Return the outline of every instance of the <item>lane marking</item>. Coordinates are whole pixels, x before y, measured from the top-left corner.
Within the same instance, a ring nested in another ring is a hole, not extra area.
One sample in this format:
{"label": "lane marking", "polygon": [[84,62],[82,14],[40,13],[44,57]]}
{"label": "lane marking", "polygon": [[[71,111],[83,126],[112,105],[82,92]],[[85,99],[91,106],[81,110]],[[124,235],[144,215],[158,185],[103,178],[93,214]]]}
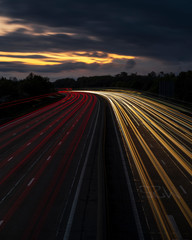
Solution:
{"label": "lane marking", "polygon": [[6,161],[9,161],[13,159],[13,157],[11,157]]}
{"label": "lane marking", "polygon": [[28,115],[19,119],[9,123],[1,127],[0,128],[1,129],[5,128],[18,122],[25,120],[27,118],[28,118],[34,114],[29,114],[31,115]]}
{"label": "lane marking", "polygon": [[3,224],[4,220],[1,220],[0,222],[0,226]]}
{"label": "lane marking", "polygon": [[186,190],[184,189],[182,185],[179,185],[180,189],[182,190],[184,194],[187,194]]}
{"label": "lane marking", "polygon": [[[23,175],[14,185],[8,192],[0,201],[0,205],[1,204],[8,198],[6,197],[9,197],[15,189],[27,175],[28,173],[29,175],[29,173],[34,166],[42,157],[46,152],[46,150],[44,150],[39,156],[32,164]],[[48,145],[51,146],[51,145],[52,144]]]}
{"label": "lane marking", "polygon": [[53,157],[50,155],[47,159],[47,161],[51,159],[49,158]]}
{"label": "lane marking", "polygon": [[177,236],[177,239],[179,240],[183,240],[183,238],[179,230],[174,218],[172,215],[168,215],[168,217],[172,225]]}
{"label": "lane marking", "polygon": [[166,164],[162,159],[161,161],[165,166]]}
{"label": "lane marking", "polygon": [[[135,116],[132,116],[134,115],[130,112],[129,111],[130,116],[131,116],[138,126],[140,126],[139,122],[136,120]],[[129,107],[126,103],[125,105],[129,108]]]}
{"label": "lane marking", "polygon": [[[76,190],[76,191],[72,205],[70,213],[66,227],[65,232],[63,239],[64,240],[68,240],[70,236],[70,233],[76,208],[80,192],[83,180],[84,174],[85,176],[85,171],[87,164],[91,149],[92,146],[97,124],[98,124],[98,120],[100,109],[100,103],[99,101],[99,105],[97,114],[95,124],[93,129],[91,138],[89,144],[89,145],[86,156],[82,169],[78,184]],[[90,135],[90,132],[89,133]]]}
{"label": "lane marking", "polygon": [[45,132],[41,132],[40,135],[43,135],[44,133]]}
{"label": "lane marking", "polygon": [[27,186],[30,186],[34,180],[36,178],[32,178],[28,184]]}
{"label": "lane marking", "polygon": [[26,145],[28,146],[32,143],[30,142]]}
{"label": "lane marking", "polygon": [[[128,174],[126,166],[126,161],[123,152],[122,147],[120,142],[119,137],[117,130],[117,129],[114,118],[115,113],[114,113],[114,111],[110,113],[112,114],[112,115],[113,125],[115,129],[116,136],[118,143],[121,156],[123,166],[124,170],[124,172],[127,184],[129,194],[133,211],[136,225],[137,229],[138,237],[139,235],[139,240],[145,240],[142,227],[138,211],[136,204],[135,198],[133,192],[130,180]],[[114,114],[113,116],[113,112]]]}
{"label": "lane marking", "polygon": [[62,143],[62,141],[60,141],[58,145],[61,145]]}

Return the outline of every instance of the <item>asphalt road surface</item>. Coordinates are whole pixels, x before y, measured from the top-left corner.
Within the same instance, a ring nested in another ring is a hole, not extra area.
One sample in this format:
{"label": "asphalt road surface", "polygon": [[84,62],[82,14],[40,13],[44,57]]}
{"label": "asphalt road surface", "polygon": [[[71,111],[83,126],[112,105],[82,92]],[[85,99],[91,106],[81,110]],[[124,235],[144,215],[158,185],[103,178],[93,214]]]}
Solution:
{"label": "asphalt road surface", "polygon": [[191,239],[192,233],[192,161],[192,155],[191,151],[192,143],[192,119],[173,107],[133,93],[105,91],[97,92],[77,92],[65,93],[64,98],[60,101],[0,126],[0,239],[7,240],[44,239],[49,240],[116,239]]}
{"label": "asphalt road surface", "polygon": [[147,223],[152,239],[191,239],[192,233],[192,175],[192,121],[191,117],[183,114],[174,108],[148,98],[134,94],[122,92],[101,92],[96,93],[106,98],[110,103],[114,111],[126,150],[129,164],[133,174],[136,187],[141,200]]}

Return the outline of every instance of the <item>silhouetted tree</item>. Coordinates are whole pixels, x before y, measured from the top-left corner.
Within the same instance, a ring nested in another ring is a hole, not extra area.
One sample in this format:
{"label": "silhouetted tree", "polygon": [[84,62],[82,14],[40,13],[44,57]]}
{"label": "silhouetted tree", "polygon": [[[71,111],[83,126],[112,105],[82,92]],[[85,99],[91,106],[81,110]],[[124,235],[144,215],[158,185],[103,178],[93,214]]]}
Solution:
{"label": "silhouetted tree", "polygon": [[177,78],[176,81],[176,97],[180,99],[185,101],[189,101],[192,102],[192,71],[187,71],[189,72],[181,72]]}
{"label": "silhouetted tree", "polygon": [[76,86],[76,81],[72,78],[65,78],[63,79],[59,79],[57,80],[53,83],[56,88],[75,88]]}
{"label": "silhouetted tree", "polygon": [[52,92],[54,91],[54,87],[53,84],[49,82],[49,78],[40,76],[41,75],[36,75],[32,73],[30,73],[24,80],[20,81],[20,93],[27,96],[30,96],[42,94]]}
{"label": "silhouetted tree", "polygon": [[23,80],[19,81],[15,78],[7,79],[2,77],[0,80],[0,101],[10,100],[21,97],[32,96],[52,92],[54,91],[54,86],[59,88],[108,88],[113,87],[130,89],[150,92],[156,94],[167,97],[174,97],[181,100],[186,101],[192,102],[192,71],[182,72],[177,76],[173,73],[167,73],[161,72],[157,75],[154,71],[146,75],[138,75],[137,73],[133,73],[128,75],[126,72],[122,72],[114,76],[107,75],[103,76],[79,77],[76,82],[73,78],[57,79],[54,84],[49,82],[49,78],[40,76],[35,74],[31,73]]}
{"label": "silhouetted tree", "polygon": [[15,97],[18,96],[18,86],[19,86],[18,82],[10,80],[7,79],[2,77],[0,80],[0,96],[1,98],[6,96],[10,99]]}

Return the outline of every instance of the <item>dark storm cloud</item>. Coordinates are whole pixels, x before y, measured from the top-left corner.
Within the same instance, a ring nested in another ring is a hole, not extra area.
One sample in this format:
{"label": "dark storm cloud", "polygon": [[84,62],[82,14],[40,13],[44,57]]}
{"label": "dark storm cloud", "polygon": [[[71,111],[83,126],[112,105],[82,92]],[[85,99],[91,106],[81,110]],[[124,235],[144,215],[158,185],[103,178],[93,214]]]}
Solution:
{"label": "dark storm cloud", "polygon": [[22,73],[24,73],[30,71],[30,66],[22,64],[21,62],[13,62],[15,63],[9,62],[0,62],[0,73],[3,72],[1,73],[8,72],[18,72],[18,71]]}
{"label": "dark storm cloud", "polygon": [[127,61],[126,64],[125,68],[127,69],[131,69],[135,67],[136,63],[136,61],[132,59],[131,59]]}
{"label": "dark storm cloud", "polygon": [[68,36],[64,34],[58,34],[46,36],[38,36],[29,34],[24,31],[20,29],[15,32],[12,32],[6,35],[0,37],[0,51],[12,51],[27,52],[48,51],[53,51],[58,52],[62,51],[83,50],[93,50],[98,47],[99,47],[97,43],[94,44],[97,46],[93,46],[93,40],[83,37],[79,38]]}
{"label": "dark storm cloud", "polygon": [[93,57],[104,58],[108,57],[108,54],[103,52],[98,52],[94,51],[94,52],[80,53],[76,53],[77,56],[82,56]]}
{"label": "dark storm cloud", "polygon": [[36,66],[32,65],[28,65],[24,64],[21,62],[0,62],[0,72],[17,72],[26,73],[30,72],[49,73],[55,73],[67,71],[76,70],[94,70],[100,67],[100,65],[95,63],[91,64],[87,64],[82,62],[74,62],[76,63],[70,62],[66,62],[61,64],[55,65]]}
{"label": "dark storm cloud", "polygon": [[192,60],[192,20],[191,16],[192,0],[172,0],[152,1],[148,0],[122,1],[124,0],[114,1],[101,0],[95,1],[78,0],[69,1],[57,0],[53,1],[49,0],[13,0],[2,0],[0,3],[0,15],[16,18],[14,21],[25,24],[34,24],[34,31],[39,32],[43,32],[42,26],[54,28],[56,31],[62,29],[72,33],[76,33],[76,35],[70,36],[63,34],[58,34],[47,36],[37,36],[26,34],[26,28],[0,37],[0,51],[69,51],[71,50],[90,51],[96,52],[101,51],[113,53],[156,58],[162,61],[187,61]]}
{"label": "dark storm cloud", "polygon": [[44,59],[48,58],[48,57],[40,55],[25,55],[27,56],[19,55],[12,55],[8,54],[4,55],[0,54],[0,57],[7,57],[16,58],[20,58],[27,59],[25,58],[36,59]]}
{"label": "dark storm cloud", "polygon": [[66,71],[77,70],[81,69],[80,70],[84,69],[82,70],[94,70],[98,68],[99,66],[100,65],[96,63],[88,64],[81,62],[74,62],[76,63],[71,62],[68,62],[64,63],[52,66],[37,67],[36,71],[37,70],[43,72],[47,72],[54,73]]}

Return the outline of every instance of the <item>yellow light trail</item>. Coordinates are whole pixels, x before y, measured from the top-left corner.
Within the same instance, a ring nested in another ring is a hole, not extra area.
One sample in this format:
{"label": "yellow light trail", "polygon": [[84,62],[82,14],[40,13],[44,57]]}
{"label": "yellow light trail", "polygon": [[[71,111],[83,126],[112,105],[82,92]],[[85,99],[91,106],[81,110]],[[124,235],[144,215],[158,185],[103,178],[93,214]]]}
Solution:
{"label": "yellow light trail", "polygon": [[125,139],[126,145],[129,149],[140,177],[143,186],[149,186],[148,191],[151,195],[152,196],[149,201],[150,205],[160,231],[163,239],[177,239],[177,237],[173,227],[167,216],[166,210],[165,209],[160,199],[161,198],[153,198],[153,193],[155,192],[158,197],[158,195],[157,190],[153,188],[154,185],[142,160],[132,139],[129,133],[125,123],[122,116],[124,116],[124,118],[128,119],[126,114],[125,112],[120,105],[116,100],[110,98],[110,99],[113,103],[114,104],[111,103],[112,106],[122,131],[124,139]]}
{"label": "yellow light trail", "polygon": [[176,160],[180,163],[190,176],[192,176],[192,171],[191,162],[188,161],[175,149],[174,144],[182,152],[191,159],[191,151],[184,146],[177,136],[182,137],[191,147],[192,141],[192,135],[190,131],[192,123],[190,119],[184,116],[179,115],[176,111],[169,108],[161,104],[155,102],[151,100],[149,101],[135,95],[113,92],[100,91],[102,92],[93,92],[106,98],[110,102],[118,123],[121,134],[124,141],[126,152],[131,154],[133,160],[141,180],[143,186],[149,186],[147,190],[144,188],[147,196],[148,190],[152,197],[148,200],[160,231],[163,239],[178,239],[177,235],[173,226],[168,217],[164,206],[159,197],[156,199],[153,198],[153,191],[158,196],[152,180],[140,155],[139,154],[135,144],[129,132],[128,127],[130,127],[139,143],[145,152],[148,158],[163,182],[168,190],[174,194],[172,196],[177,205],[190,226],[192,229],[192,211],[183,198],[153,152],[150,148],[145,140],[130,117],[130,115],[137,124],[141,123]]}
{"label": "yellow light trail", "polygon": [[170,192],[174,192],[175,193],[173,197],[174,197],[181,210],[187,219],[190,224],[191,228],[192,226],[192,213],[190,209],[185,202],[178,191],[175,187],[171,180],[168,176],[151,150],[144,139],[139,132],[135,126],[127,115],[125,111],[121,108],[121,111],[125,113],[124,114],[128,120],[128,121],[136,136],[151,161],[151,162],[161,177],[161,178],[164,182],[165,186],[166,185]]}
{"label": "yellow light trail", "polygon": [[[167,121],[170,121],[176,126],[182,130],[181,123],[183,127],[184,126],[185,126],[191,130],[192,130],[191,122],[187,116],[176,110],[162,104],[158,102],[155,102],[149,99],[141,97],[142,96],[137,96],[137,101],[139,100],[142,105],[144,104],[149,106],[149,107],[154,109],[160,114],[164,117],[169,117],[169,120]],[[191,132],[190,130],[190,135],[192,136]],[[173,118],[175,122],[172,121]],[[175,106],[170,105],[173,107]],[[186,129],[183,130],[186,131]],[[178,124],[175,123],[177,122]],[[178,125],[179,124],[181,125]]]}
{"label": "yellow light trail", "polygon": [[[192,159],[192,153],[176,140],[161,127],[155,122],[145,114],[137,107],[131,103],[129,101],[129,105],[126,106],[134,113],[134,114],[146,127],[159,141],[173,156],[182,166],[191,176],[192,174],[192,167],[191,163],[186,160],[179,153],[168,141],[167,142],[163,136],[164,135],[165,136],[172,142],[182,151],[191,159]],[[158,133],[157,131],[158,129]]]}

